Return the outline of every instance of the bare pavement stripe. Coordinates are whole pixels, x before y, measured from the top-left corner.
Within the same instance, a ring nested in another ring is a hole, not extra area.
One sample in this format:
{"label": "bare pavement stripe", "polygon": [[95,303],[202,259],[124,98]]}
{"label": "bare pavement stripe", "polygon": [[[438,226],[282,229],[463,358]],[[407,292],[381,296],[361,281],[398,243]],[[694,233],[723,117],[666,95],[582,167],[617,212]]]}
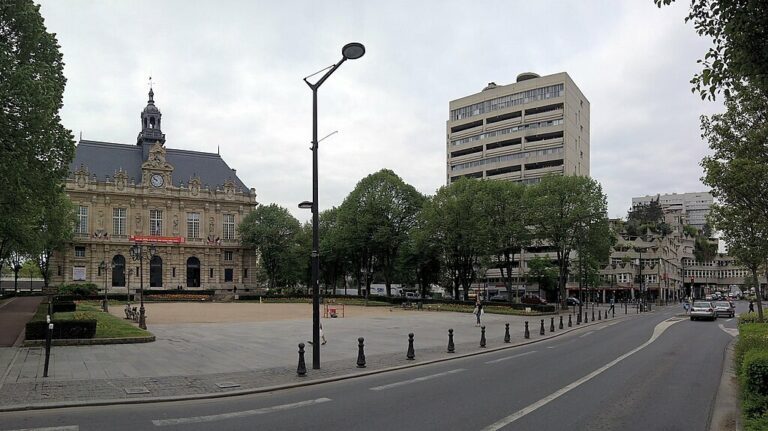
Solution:
{"label": "bare pavement stripe", "polygon": [[630,356],[638,352],[652,343],[667,329],[672,325],[682,320],[667,320],[660,323],[656,326],[650,339],[643,344],[619,357],[589,374],[577,380],[545,397],[510,415],[494,423],[483,429],[483,431],[496,431],[508,425],[547,404],[595,377]]}
{"label": "bare pavement stripe", "polygon": [[222,420],[245,417],[270,413],[294,409],[308,406],[333,401],[328,398],[319,398],[317,399],[304,401],[295,403],[257,409],[213,415],[181,418],[153,420],[152,423],[156,426],[168,426],[195,423],[212,422]]}
{"label": "bare pavement stripe", "polygon": [[67,426],[51,427],[35,428],[31,428],[12,430],[8,431],[79,431],[79,426],[75,425],[73,426]]}
{"label": "bare pavement stripe", "polygon": [[425,376],[420,377],[408,380],[398,382],[394,383],[370,388],[370,390],[377,391],[384,390],[405,385],[415,383],[432,379],[445,376],[467,370],[463,369],[455,369],[446,372]]}

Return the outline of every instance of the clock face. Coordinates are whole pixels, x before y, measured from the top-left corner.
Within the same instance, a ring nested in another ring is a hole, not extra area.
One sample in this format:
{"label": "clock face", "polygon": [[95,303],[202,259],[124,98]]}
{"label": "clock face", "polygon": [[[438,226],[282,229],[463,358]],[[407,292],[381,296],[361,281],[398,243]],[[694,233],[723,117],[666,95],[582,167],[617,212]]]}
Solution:
{"label": "clock face", "polygon": [[151,185],[155,187],[159,187],[163,186],[164,183],[164,179],[162,175],[158,174],[153,174],[151,177]]}

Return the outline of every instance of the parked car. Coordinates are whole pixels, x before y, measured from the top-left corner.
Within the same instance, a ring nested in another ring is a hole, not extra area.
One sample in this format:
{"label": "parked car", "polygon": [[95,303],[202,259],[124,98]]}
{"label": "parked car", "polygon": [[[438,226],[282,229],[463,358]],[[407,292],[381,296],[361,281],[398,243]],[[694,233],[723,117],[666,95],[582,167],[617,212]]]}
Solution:
{"label": "parked car", "polygon": [[489,301],[496,302],[506,302],[508,301],[508,297],[507,293],[499,293],[494,295],[489,298]]}
{"label": "parked car", "polygon": [[694,301],[691,308],[690,317],[691,320],[697,320],[701,318],[706,319],[712,320],[714,321],[717,317],[714,306],[713,306],[712,302],[706,301]]}
{"label": "parked car", "polygon": [[724,315],[731,318],[735,316],[735,309],[732,303],[727,301],[715,301],[713,304],[717,316]]}
{"label": "parked car", "polygon": [[537,295],[526,295],[521,298],[521,303],[526,304],[534,304],[543,305],[547,304],[547,301],[541,298]]}
{"label": "parked car", "polygon": [[581,301],[578,298],[574,297],[568,297],[566,303],[567,301],[567,305],[572,306],[577,306],[581,305]]}

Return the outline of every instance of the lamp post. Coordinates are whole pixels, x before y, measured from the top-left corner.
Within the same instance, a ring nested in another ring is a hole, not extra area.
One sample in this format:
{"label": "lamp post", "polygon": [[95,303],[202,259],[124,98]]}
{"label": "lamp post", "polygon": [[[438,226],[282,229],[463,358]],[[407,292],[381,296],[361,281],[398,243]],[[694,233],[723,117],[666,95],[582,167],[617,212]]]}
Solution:
{"label": "lamp post", "polygon": [[108,306],[107,283],[107,271],[112,268],[111,263],[107,263],[106,260],[102,260],[99,265],[99,271],[103,271],[104,279],[104,298],[102,308],[104,312],[109,312]]}
{"label": "lamp post", "polygon": [[138,260],[140,264],[139,270],[140,282],[140,303],[139,328],[147,330],[146,325],[143,289],[143,262],[146,258],[148,262],[157,252],[156,247],[152,244],[148,246],[143,244],[135,243],[130,249],[130,255],[134,261]]}
{"label": "lamp post", "polygon": [[[311,150],[313,154],[313,200],[309,202],[303,202],[298,206],[303,209],[311,205],[312,215],[312,229],[313,233],[311,259],[311,283],[313,290],[313,369],[320,369],[320,344],[319,327],[320,323],[319,302],[319,222],[318,199],[318,160],[317,91],[326,79],[343,63],[347,60],[355,60],[365,55],[365,47],[360,43],[353,42],[345,45],[342,49],[342,59],[337,63],[303,79],[313,92],[313,137]],[[310,83],[307,79],[327,69],[323,76],[314,83]]]}
{"label": "lamp post", "polygon": [[127,292],[127,301],[126,301],[129,307],[130,307],[130,301],[131,303],[130,296],[130,278],[132,274],[133,276],[133,268],[129,268],[127,271],[127,280],[126,284]]}

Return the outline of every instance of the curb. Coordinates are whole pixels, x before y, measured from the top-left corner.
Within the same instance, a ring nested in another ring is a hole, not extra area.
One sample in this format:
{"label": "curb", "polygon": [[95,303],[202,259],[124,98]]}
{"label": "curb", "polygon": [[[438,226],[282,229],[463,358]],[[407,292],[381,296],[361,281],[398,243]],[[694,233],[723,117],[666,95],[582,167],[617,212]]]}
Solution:
{"label": "curb", "polygon": [[[100,406],[126,404],[143,404],[159,402],[166,402],[221,398],[262,393],[339,381],[417,367],[437,363],[450,361],[518,347],[545,341],[567,334],[576,330],[598,324],[604,323],[604,321],[594,321],[587,324],[575,325],[558,333],[542,338],[480,350],[468,353],[453,355],[421,362],[411,363],[374,370],[350,373],[334,376],[298,382],[235,390],[227,392],[140,398],[128,398],[82,401],[72,401],[0,406],[0,412],[4,412],[51,409],[74,407]],[[610,319],[616,321],[627,319],[638,314],[628,314]]]}
{"label": "curb", "polygon": [[[130,344],[154,342],[156,339],[154,335],[142,337],[112,338],[102,338],[80,339],[52,339],[52,345],[57,346],[99,345],[120,344]],[[22,347],[35,347],[44,346],[46,340],[25,340],[22,345]]]}
{"label": "curb", "polygon": [[736,372],[734,368],[734,347],[738,337],[734,337],[725,349],[724,358],[723,370],[714,403],[709,425],[709,431],[742,431],[739,387]]}

